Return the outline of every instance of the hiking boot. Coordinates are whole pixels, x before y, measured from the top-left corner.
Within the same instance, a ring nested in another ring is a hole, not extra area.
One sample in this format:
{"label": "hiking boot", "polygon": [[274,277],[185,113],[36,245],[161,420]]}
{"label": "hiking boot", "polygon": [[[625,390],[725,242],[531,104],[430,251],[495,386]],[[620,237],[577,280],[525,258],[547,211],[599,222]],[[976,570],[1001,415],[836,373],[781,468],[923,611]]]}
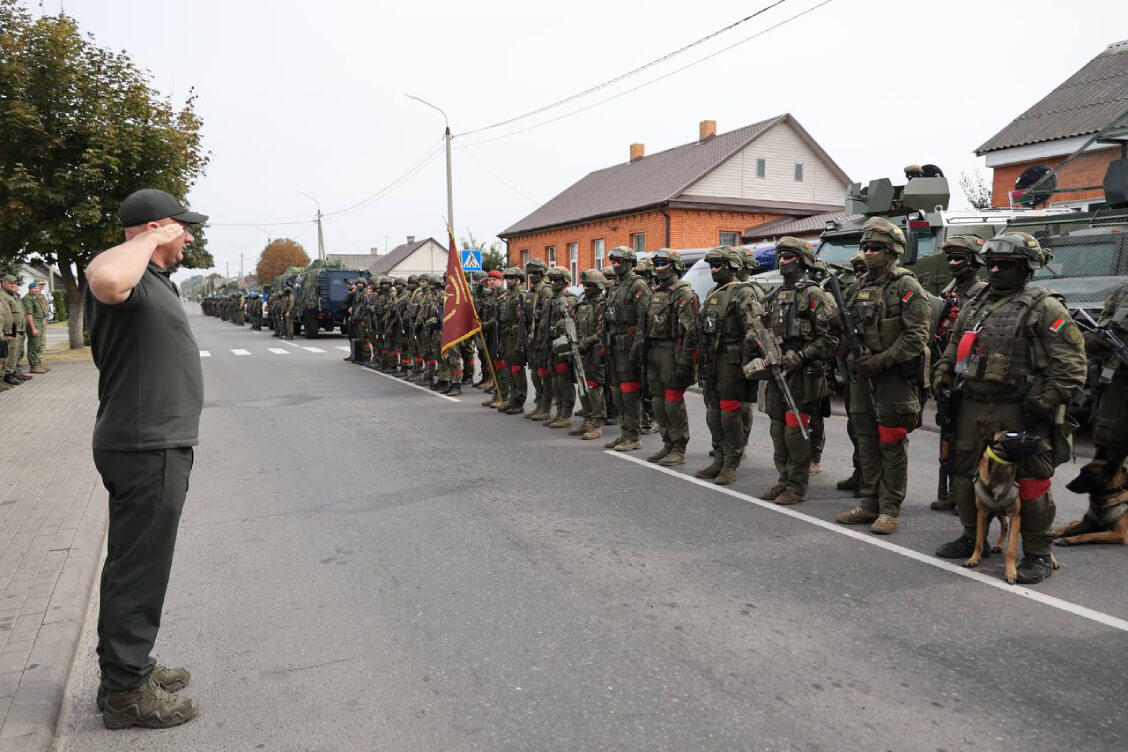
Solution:
{"label": "hiking boot", "polygon": [[667,456],[672,452],[672,447],[668,447],[664,446],[656,452],[646,457],[647,462],[656,463]]}
{"label": "hiking boot", "polygon": [[498,397],[490,401],[489,407],[502,411],[510,405],[504,398]]}
{"label": "hiking boot", "polygon": [[29,373],[34,374],[43,374],[47,373],[47,369],[40,366],[35,366],[30,369]]}
{"label": "hiking boot", "polygon": [[[191,674],[186,668],[169,668],[157,663],[151,671],[151,675],[159,686],[167,692],[172,693],[178,692],[189,684]],[[102,712],[104,708],[106,693],[105,687],[100,684],[96,696],[96,707],[98,712]]]}
{"label": "hiking boot", "polygon": [[799,493],[792,489],[787,489],[774,498],[775,503],[779,505],[794,505],[806,501],[806,495]]}
{"label": "hiking boot", "polygon": [[592,427],[590,420],[586,420],[578,427],[574,428],[568,432],[568,435],[575,436],[581,436],[588,432]]}
{"label": "hiking boot", "polygon": [[3,378],[3,382],[11,386],[20,386],[23,382],[10,373]]}
{"label": "hiking boot", "polygon": [[534,411],[525,415],[523,418],[536,421],[537,420],[542,420],[545,416],[545,415],[539,406]]}
{"label": "hiking boot", "polygon": [[449,389],[447,391],[443,392],[449,396],[457,396],[462,395],[462,382],[454,382],[449,385]]}
{"label": "hiking boot", "polygon": [[497,400],[491,397],[480,403],[484,407],[497,407]]}
{"label": "hiking boot", "polygon": [[555,429],[572,428],[573,424],[572,419],[569,417],[561,416],[545,424],[547,427]]}
{"label": "hiking boot", "polygon": [[760,498],[767,500],[774,500],[786,491],[787,489],[786,485],[782,484],[777,484],[766,491],[760,494]]}
{"label": "hiking boot", "polygon": [[717,459],[715,459],[712,464],[695,472],[694,474],[696,478],[713,479],[719,475],[723,468],[723,462]]}
{"label": "hiking boot", "polygon": [[503,410],[504,414],[509,415],[518,415],[524,413],[524,409],[522,405],[517,404],[513,404],[508,406]]}
{"label": "hiking boot", "polygon": [[621,433],[619,436],[612,440],[605,443],[604,446],[607,449],[613,449],[618,446],[621,442],[625,440],[624,436]]}
{"label": "hiking boot", "polygon": [[930,503],[930,509],[936,511],[951,511],[957,508],[956,502],[952,497],[948,497],[942,500],[936,500]]}
{"label": "hiking boot", "polygon": [[435,391],[441,394],[449,394],[453,386],[450,382],[443,381],[439,382]]}
{"label": "hiking boot", "polygon": [[1025,554],[1017,569],[1017,584],[1037,584],[1051,576],[1053,567],[1050,555]]}
{"label": "hiking boot", "polygon": [[868,511],[859,506],[854,508],[849,511],[838,514],[834,519],[841,524],[854,525],[866,524],[875,522],[878,517],[877,513]]}
{"label": "hiking boot", "polygon": [[712,481],[717,485],[730,485],[737,479],[737,467],[728,466],[723,468]]}
{"label": "hiking boot", "polygon": [[602,438],[603,434],[603,430],[602,426],[598,424],[593,424],[587,432],[583,434],[581,438],[584,440],[593,440]]}
{"label": "hiking boot", "polygon": [[822,469],[821,465],[821,461],[812,461],[809,466],[809,475],[813,475],[821,473]]}
{"label": "hiking boot", "polygon": [[615,451],[622,452],[637,450],[641,448],[641,444],[638,438],[631,439],[622,439],[614,448]]}
{"label": "hiking boot", "polygon": [[189,699],[162,689],[152,673],[141,686],[122,692],[108,692],[105,698],[102,715],[105,728],[120,729],[136,726],[147,728],[169,728],[186,722],[198,715],[198,707]]}
{"label": "hiking boot", "polygon": [[835,487],[839,490],[858,490],[860,480],[858,475],[856,473],[845,479],[836,482]]}
{"label": "hiking boot", "polygon": [[[965,535],[962,535],[958,538],[941,545],[935,550],[935,555],[941,558],[950,559],[967,559],[971,557],[974,551],[975,543],[973,539]],[[991,547],[985,540],[983,553],[981,558],[988,558],[991,553]]]}
{"label": "hiking boot", "polygon": [[22,381],[30,381],[33,377],[27,374],[22,373],[17,371],[11,374],[16,378]]}
{"label": "hiking boot", "polygon": [[668,467],[683,464],[687,461],[686,460],[684,453],[675,449],[673,450],[657,463],[661,466]]}
{"label": "hiking boot", "polygon": [[871,533],[879,535],[889,535],[896,531],[899,523],[898,517],[885,514],[881,514],[871,525],[869,529]]}

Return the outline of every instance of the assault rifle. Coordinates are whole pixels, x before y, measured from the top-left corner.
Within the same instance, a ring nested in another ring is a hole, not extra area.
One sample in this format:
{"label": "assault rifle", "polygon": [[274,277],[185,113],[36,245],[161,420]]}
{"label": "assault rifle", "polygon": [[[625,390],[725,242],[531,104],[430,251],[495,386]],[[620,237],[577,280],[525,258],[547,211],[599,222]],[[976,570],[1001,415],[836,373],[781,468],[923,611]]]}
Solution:
{"label": "assault rifle", "polygon": [[648,311],[644,310],[640,318],[640,324],[642,336],[642,341],[640,357],[641,361],[639,370],[640,372],[640,384],[644,401],[649,398],[650,394],[648,378],[648,352],[649,348],[648,343]]}
{"label": "assault rifle", "polygon": [[580,351],[577,332],[573,318],[569,314],[563,299],[559,299],[558,303],[564,326],[564,334],[570,350],[577,381],[577,387],[579,394],[583,397],[587,397],[589,393],[586,376]]}
{"label": "assault rifle", "polygon": [[804,424],[799,410],[782,369],[782,353],[780,344],[773,333],[767,329],[758,315],[753,315],[752,320],[752,325],[754,336],[758,343],[764,360],[768,364],[768,368],[783,396],[787,407],[787,412],[793,415],[804,439],[809,441],[810,437],[808,429]]}
{"label": "assault rifle", "polygon": [[1128,345],[1115,332],[1110,329],[1102,327],[1083,308],[1077,308],[1075,312],[1082,316],[1087,324],[1086,329],[1094,333],[1107,344],[1113,355],[1103,366],[1100,377],[1100,384],[1106,384],[1111,382],[1119,366],[1128,362]]}
{"label": "assault rifle", "polygon": [[952,445],[955,439],[956,427],[956,420],[962,399],[962,393],[949,387],[938,387],[935,391],[935,398],[938,410],[937,414],[940,431],[938,481],[937,490],[937,499],[944,502],[947,498],[949,491],[950,467],[950,460]]}
{"label": "assault rifle", "polygon": [[[862,342],[863,328],[852,315],[843,298],[840,285],[836,276],[832,274],[828,280],[829,288],[840,314],[850,350],[853,355],[853,364],[850,358],[844,359],[849,383],[857,383],[858,377],[854,363],[857,359],[866,354],[866,350]],[[878,420],[880,415],[875,388],[871,379],[865,378],[866,391],[873,411],[874,421]]]}

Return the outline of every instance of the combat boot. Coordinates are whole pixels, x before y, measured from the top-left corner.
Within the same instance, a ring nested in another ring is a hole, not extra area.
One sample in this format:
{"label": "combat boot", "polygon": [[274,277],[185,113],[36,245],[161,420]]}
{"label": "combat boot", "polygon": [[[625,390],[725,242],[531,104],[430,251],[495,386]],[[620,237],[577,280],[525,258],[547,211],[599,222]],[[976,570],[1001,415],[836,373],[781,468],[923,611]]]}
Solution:
{"label": "combat boot", "polygon": [[835,520],[841,524],[854,525],[873,523],[878,517],[877,513],[868,511],[859,506],[848,511],[836,515]]}
{"label": "combat boot", "polygon": [[43,374],[47,373],[47,369],[40,366],[35,366],[30,369],[29,373],[34,374]]}
{"label": "combat boot", "polygon": [[724,467],[722,459],[715,457],[712,463],[708,466],[698,470],[694,474],[696,478],[711,479],[715,479],[720,474]]}
{"label": "combat boot", "polygon": [[481,403],[481,406],[486,407],[496,408],[498,400],[497,400],[491,396]]}
{"label": "combat boot", "polygon": [[556,429],[571,428],[573,424],[571,418],[566,416],[558,416],[558,417],[544,424],[549,428]]}
{"label": "combat boot", "polygon": [[[971,557],[975,548],[975,541],[966,535],[962,535],[958,538],[941,545],[935,550],[935,555],[941,558],[950,559],[967,559]],[[991,546],[989,542],[985,540],[981,558],[988,558],[991,553]]]}
{"label": "combat boot", "polygon": [[1020,584],[1037,584],[1050,577],[1053,569],[1053,561],[1050,555],[1025,554],[1017,569],[1017,577],[1016,582]]}
{"label": "combat boot", "polygon": [[656,452],[646,457],[647,462],[657,463],[672,452],[672,446],[664,446]]}
{"label": "combat boot", "polygon": [[856,490],[859,488],[860,480],[858,473],[856,472],[847,478],[836,482],[835,487],[839,490]]}
{"label": "combat boot", "polygon": [[11,386],[18,386],[24,383],[13,375],[13,374],[9,374],[3,377],[3,382]]}
{"label": "combat boot", "polygon": [[934,511],[947,511],[949,512],[956,509],[957,505],[955,500],[950,496],[942,500],[934,500],[930,505],[930,509]]}
{"label": "combat boot", "polygon": [[162,689],[151,673],[141,686],[122,692],[108,692],[105,698],[102,715],[105,728],[120,729],[136,726],[147,728],[169,728],[189,721],[198,714],[198,707],[189,699]]}
{"label": "combat boot", "polygon": [[787,489],[774,498],[776,504],[785,506],[797,504],[806,501],[806,495],[798,492],[792,489]]}
{"label": "combat boot", "polygon": [[821,465],[821,461],[813,461],[809,464],[809,475],[813,475],[821,473],[822,469]]}
{"label": "combat boot", "polygon": [[538,405],[532,412],[525,415],[524,418],[530,420],[534,420],[534,421],[543,419],[544,415],[541,410],[541,409]]}
{"label": "combat boot", "polygon": [[578,427],[574,428],[568,432],[568,435],[577,436],[581,436],[587,433],[592,427],[591,419],[587,419]]}
{"label": "combat boot", "polygon": [[687,461],[684,454],[681,450],[674,448],[667,455],[657,462],[661,466],[668,467],[683,464]]}
{"label": "combat boot", "polygon": [[[181,668],[170,668],[157,663],[152,670],[150,674],[159,686],[168,693],[177,693],[189,684],[191,675],[187,669]],[[107,692],[100,683],[96,696],[96,708],[98,712],[103,712]]]}
{"label": "combat boot", "polygon": [[624,436],[621,433],[619,436],[612,440],[605,443],[604,446],[607,449],[613,449],[619,445],[624,440]]}
{"label": "combat boot", "polygon": [[584,440],[593,440],[602,438],[603,434],[603,430],[600,419],[594,419],[589,429],[581,438]]}
{"label": "combat boot", "polygon": [[27,374],[17,371],[13,372],[13,376],[18,379],[22,381],[27,381],[32,380],[33,377]]}
{"label": "combat boot", "polygon": [[518,415],[524,413],[524,407],[520,404],[515,403],[506,407],[503,412],[507,415]]}
{"label": "combat boot", "polygon": [[775,500],[787,490],[786,484],[777,484],[760,494],[760,498],[767,500]]}
{"label": "combat boot", "polygon": [[462,382],[453,382],[448,385],[448,390],[443,392],[449,396],[458,396],[462,394]]}
{"label": "combat boot", "polygon": [[586,410],[582,407],[574,411],[573,414],[574,417],[586,417]]}
{"label": "combat boot", "polygon": [[723,467],[713,480],[714,484],[719,485],[731,485],[737,478],[737,466],[729,465]]}
{"label": "combat boot", "polygon": [[897,530],[899,523],[899,517],[881,513],[871,525],[869,529],[871,533],[881,535],[889,535]]}
{"label": "combat boot", "polygon": [[633,438],[624,438],[620,440],[618,444],[614,447],[614,451],[623,452],[637,450],[641,448],[641,444],[639,438],[635,437]]}

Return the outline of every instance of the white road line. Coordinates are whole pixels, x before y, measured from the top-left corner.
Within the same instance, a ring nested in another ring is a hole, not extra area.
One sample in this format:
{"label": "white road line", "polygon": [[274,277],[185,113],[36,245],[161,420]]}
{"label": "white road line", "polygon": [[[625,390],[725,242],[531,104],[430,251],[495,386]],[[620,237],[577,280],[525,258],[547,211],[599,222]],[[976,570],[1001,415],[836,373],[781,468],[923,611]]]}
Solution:
{"label": "white road line", "polygon": [[250,351],[245,349],[239,348],[229,350],[231,353],[237,356],[247,356],[251,355]]}
{"label": "white road line", "polygon": [[284,344],[290,347],[294,348],[298,348],[299,346],[294,343],[287,340],[281,340],[282,344]]}
{"label": "white road line", "polygon": [[1124,632],[1128,632],[1128,621],[1117,617],[1018,585],[1011,585],[996,576],[991,576],[909,549],[868,533],[862,533],[840,524],[819,519],[783,506],[663,467],[609,449],[605,454],[634,463],[649,470],[660,472],[718,493],[724,494],[770,511],[796,519],[866,544],[874,546],[955,575],[963,577],[1013,595],[1019,596]]}
{"label": "white road line", "polygon": [[200,349],[199,354],[201,358],[207,358],[212,357],[210,351],[205,350],[201,350]]}
{"label": "white road line", "polygon": [[309,346],[303,346],[302,349],[309,352],[322,354],[326,352],[326,351],[320,348]]}
{"label": "white road line", "polygon": [[361,369],[373,375],[385,377],[403,385],[418,389],[432,396],[449,401],[456,402],[461,402],[459,398],[452,397],[435,392],[426,387],[420,386],[403,380],[396,377],[366,368]]}
{"label": "white road line", "polygon": [[346,353],[351,352],[351,348],[349,346],[339,345],[335,348]]}
{"label": "white road line", "polygon": [[278,348],[272,347],[267,349],[273,354],[282,355],[288,355],[290,351],[283,348]]}

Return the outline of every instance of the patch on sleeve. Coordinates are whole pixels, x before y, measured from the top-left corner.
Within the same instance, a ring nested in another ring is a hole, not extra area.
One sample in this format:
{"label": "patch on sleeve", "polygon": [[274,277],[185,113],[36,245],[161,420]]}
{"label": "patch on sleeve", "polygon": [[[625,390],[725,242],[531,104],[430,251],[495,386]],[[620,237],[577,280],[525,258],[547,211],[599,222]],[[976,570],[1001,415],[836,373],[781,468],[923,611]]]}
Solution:
{"label": "patch on sleeve", "polygon": [[816,296],[812,298],[809,308],[809,311],[813,313],[818,311],[821,304],[821,298]]}
{"label": "patch on sleeve", "polygon": [[1066,318],[1060,315],[1049,327],[1050,331],[1054,334],[1059,334],[1066,324]]}
{"label": "patch on sleeve", "polygon": [[916,296],[916,291],[909,289],[904,295],[901,300],[901,304],[906,304],[913,300]]}
{"label": "patch on sleeve", "polygon": [[1076,347],[1080,347],[1083,343],[1084,339],[1080,332],[1076,326],[1070,326],[1064,335],[1064,339],[1067,343]]}
{"label": "patch on sleeve", "polygon": [[635,296],[636,299],[641,297],[643,295],[643,291],[641,289],[636,291]]}

